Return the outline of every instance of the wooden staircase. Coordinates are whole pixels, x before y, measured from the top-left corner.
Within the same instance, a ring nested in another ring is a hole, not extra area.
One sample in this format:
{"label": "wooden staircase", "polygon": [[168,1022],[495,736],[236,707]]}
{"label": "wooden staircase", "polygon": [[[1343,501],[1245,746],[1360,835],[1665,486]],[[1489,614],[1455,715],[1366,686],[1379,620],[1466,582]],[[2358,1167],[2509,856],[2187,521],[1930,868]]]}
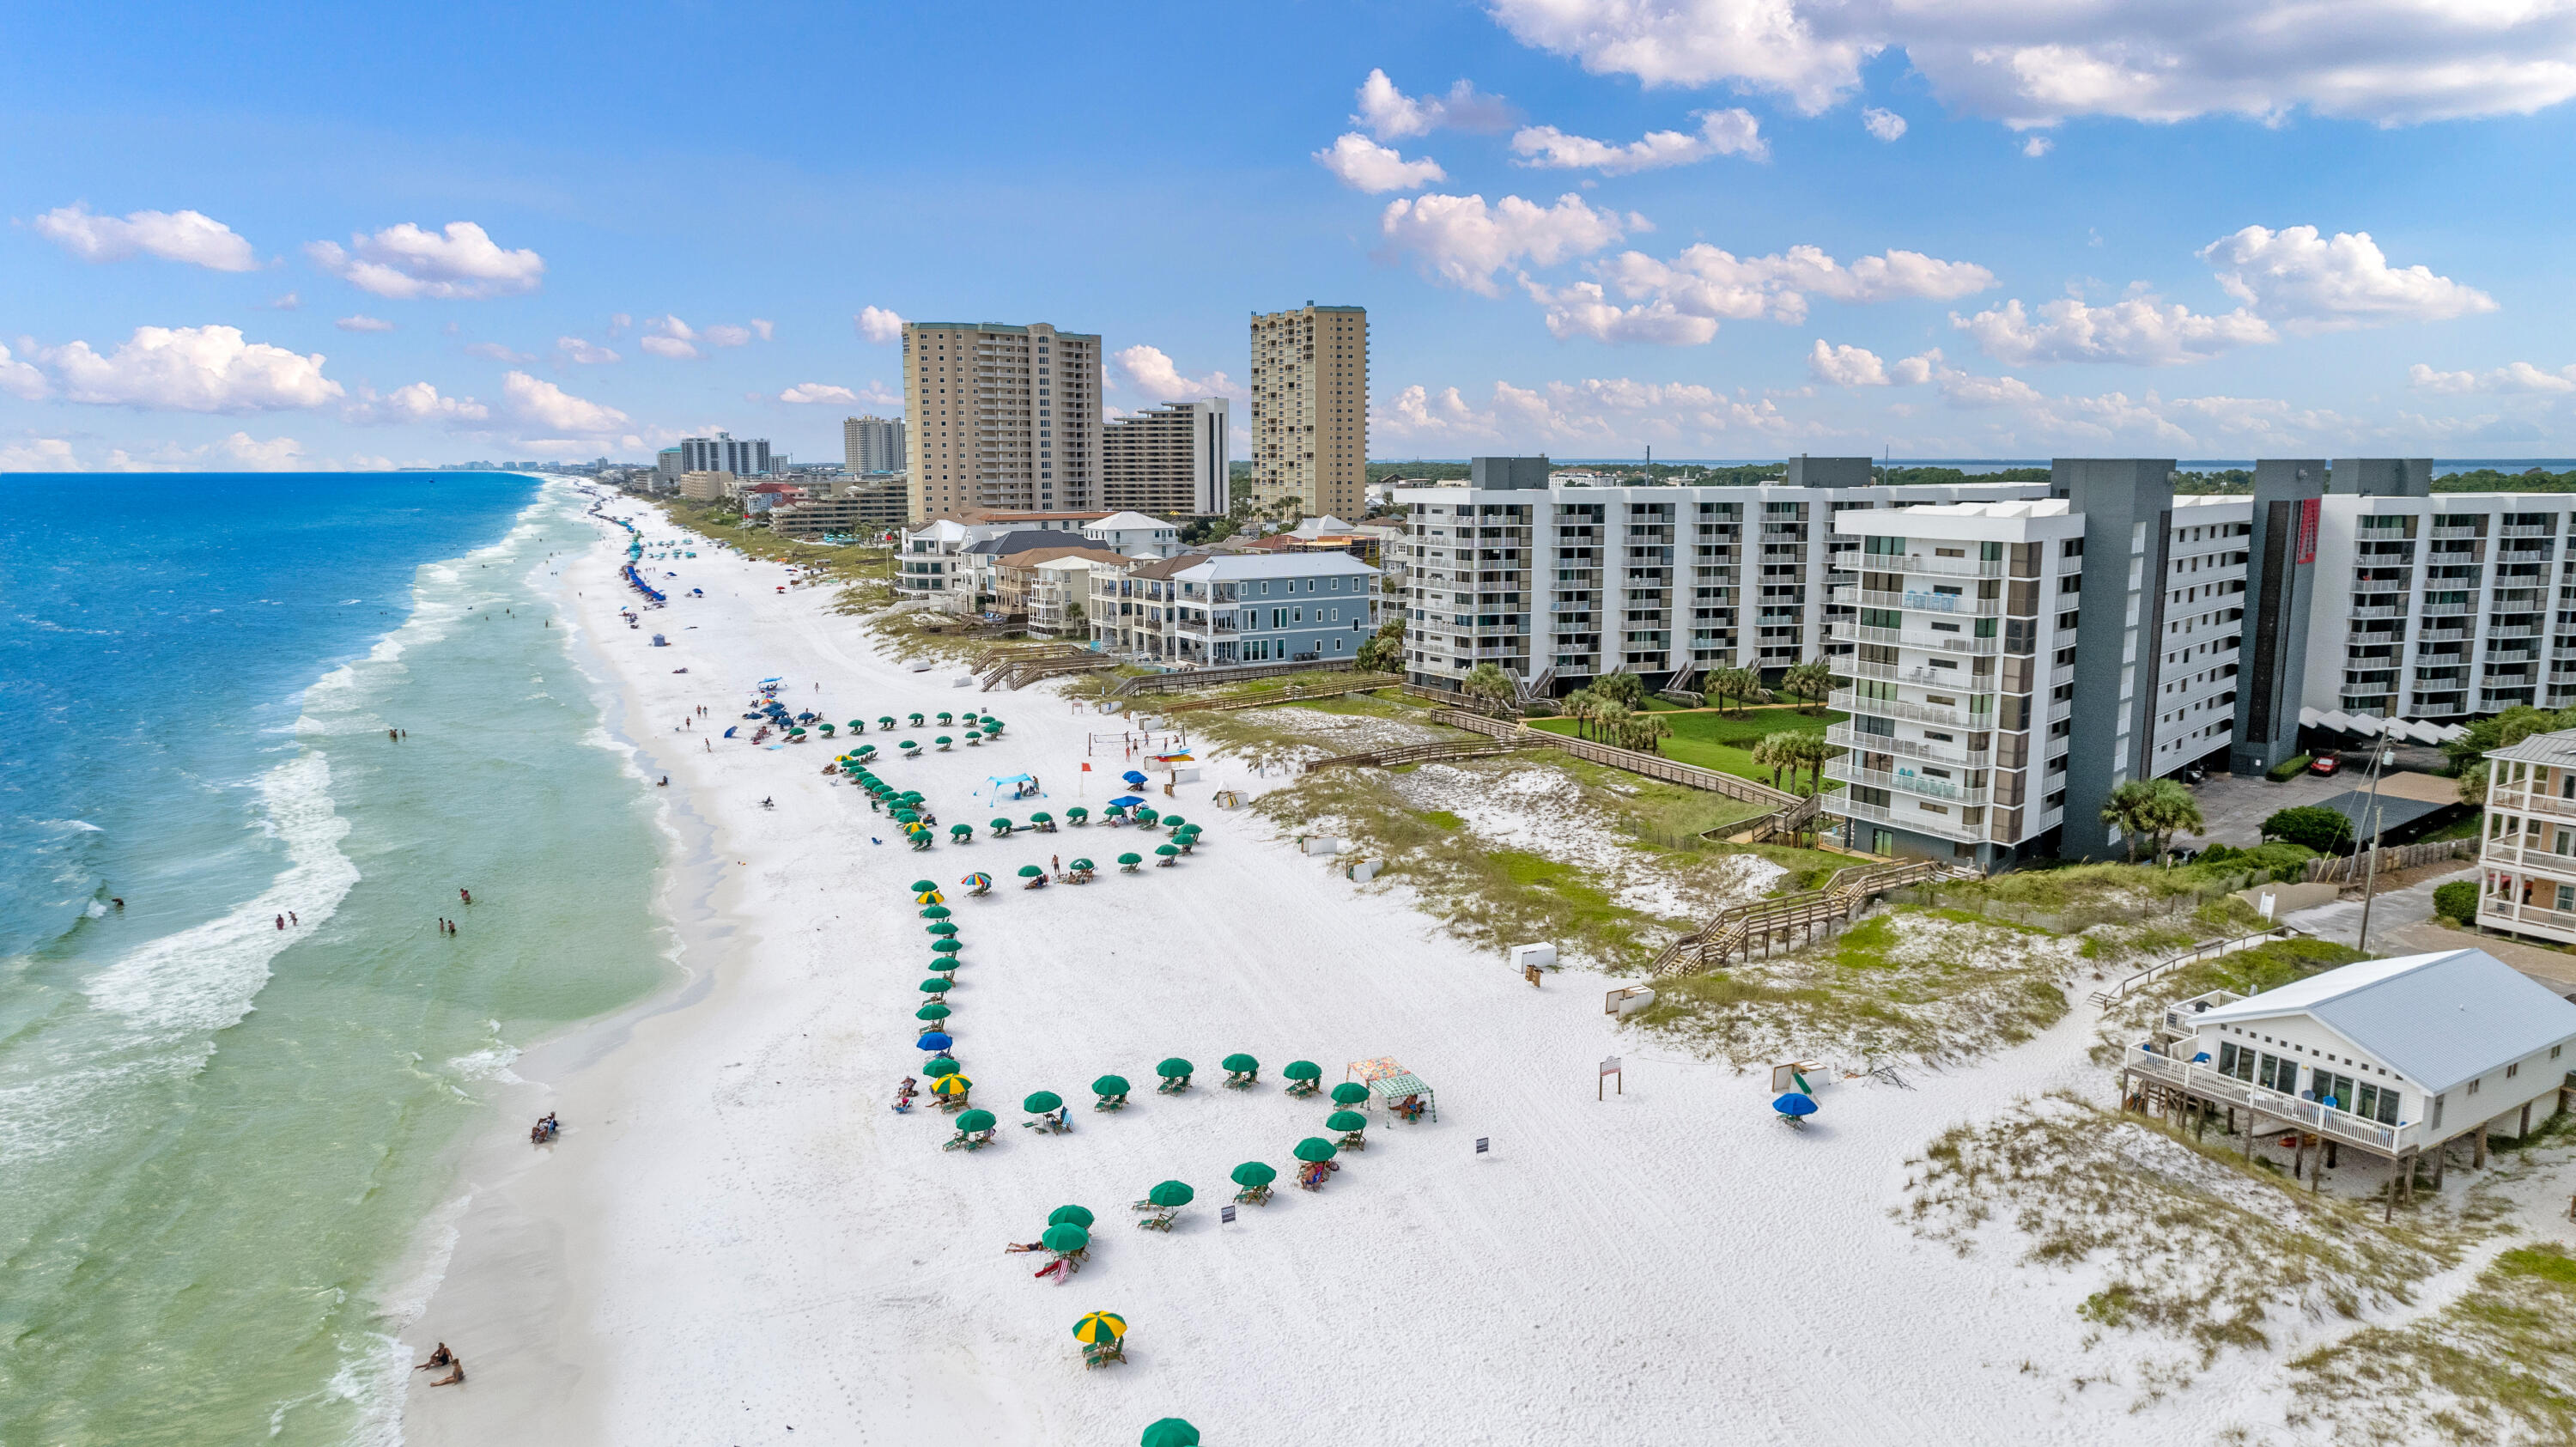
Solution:
{"label": "wooden staircase", "polygon": [[1766,952],[1795,938],[1802,944],[1843,927],[1877,894],[1926,882],[1983,878],[1975,869],[1927,860],[1909,860],[1886,864],[1857,865],[1838,871],[1819,889],[1733,906],[1709,920],[1700,930],[1667,944],[1649,968],[1655,979],[1690,973],[1749,959],[1757,946]]}
{"label": "wooden staircase", "polygon": [[1045,678],[1074,673],[1104,671],[1118,666],[1115,659],[1078,646],[1066,645],[1056,648],[1017,652],[992,665],[982,676],[981,691],[988,692],[998,687],[1014,690]]}
{"label": "wooden staircase", "polygon": [[1426,742],[1376,751],[1329,757],[1308,762],[1304,770],[1310,773],[1332,767],[1384,767],[1423,762],[1495,756],[1517,751],[1512,744],[1488,740]]}
{"label": "wooden staircase", "polygon": [[1248,695],[1178,701],[1164,706],[1158,711],[1164,715],[1210,711],[1226,711],[1374,691],[1399,684],[1401,679],[1379,674],[1341,674],[1318,680],[1292,683],[1282,688]]}

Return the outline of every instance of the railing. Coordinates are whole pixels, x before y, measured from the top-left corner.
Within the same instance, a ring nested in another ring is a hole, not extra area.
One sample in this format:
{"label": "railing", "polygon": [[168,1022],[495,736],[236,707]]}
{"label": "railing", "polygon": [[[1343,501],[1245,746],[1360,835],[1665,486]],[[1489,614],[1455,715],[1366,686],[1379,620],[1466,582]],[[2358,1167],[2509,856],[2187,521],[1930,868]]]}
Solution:
{"label": "railing", "polygon": [[1940,612],[1971,616],[2000,616],[2003,610],[2003,599],[1983,599],[1954,594],[1910,590],[1902,593],[1893,593],[1849,587],[1838,587],[1831,590],[1831,597],[1834,602],[1858,606]]}
{"label": "railing", "polygon": [[2333,1140],[2392,1156],[2423,1141],[2420,1122],[2388,1127],[2355,1115],[2235,1079],[2216,1071],[2132,1046],[2125,1053],[2123,1067],[2201,1099],[2244,1108],[2264,1118],[2303,1129]]}
{"label": "railing", "polygon": [[1897,755],[1979,768],[1992,767],[1992,753],[1971,753],[1963,749],[1917,740],[1857,731],[1847,723],[1830,725],[1824,733],[1828,743],[1858,751]]}
{"label": "railing", "polygon": [[1847,757],[1829,761],[1825,766],[1825,777],[1839,782],[1884,788],[1966,806],[1985,806],[1989,801],[1989,789],[1981,787],[1970,788],[1948,781],[1920,775],[1874,769],[1851,764]]}
{"label": "railing", "polygon": [[1712,955],[1722,965],[1740,953],[1748,957],[1755,942],[1767,943],[1789,933],[1829,932],[1850,920],[1862,905],[1881,892],[1934,880],[1978,878],[1977,871],[1925,859],[1892,863],[1855,865],[1836,872],[1820,889],[1737,905],[1714,916],[1698,930],[1666,945],[1649,968],[1657,979],[1709,967]]}
{"label": "railing", "polygon": [[1982,722],[1972,723],[1966,711],[1932,705],[1862,696],[1850,691],[1835,691],[1828,696],[1828,707],[1839,711],[1864,713],[1913,721],[1956,726],[1964,728],[1992,728],[1993,714],[1978,715]]}
{"label": "railing", "polygon": [[1850,658],[1835,660],[1833,667],[1836,674],[1854,677],[1941,687],[1951,691],[1990,694],[2001,692],[2001,683],[1998,675],[1972,675],[1963,670],[1878,664]]}
{"label": "railing", "polygon": [[1895,571],[1965,577],[1998,578],[2006,575],[2007,563],[2003,560],[1953,559],[1921,554],[1892,555],[1870,554],[1859,560],[1862,568],[1879,571]]}
{"label": "railing", "polygon": [[1510,721],[1453,709],[1435,715],[1438,722],[1512,740],[1520,747],[1551,747],[1597,763],[1774,808],[1794,803],[1797,796],[1745,778],[1635,750],[1614,747]]}
{"label": "railing", "polygon": [[1132,697],[1144,694],[1211,687],[1292,673],[1348,671],[1354,667],[1353,660],[1318,660],[1232,665],[1148,675],[1127,680],[1109,692],[1110,699]]}
{"label": "railing", "polygon": [[1368,692],[1395,685],[1401,681],[1389,675],[1350,673],[1339,679],[1289,684],[1283,688],[1236,697],[1186,700],[1166,705],[1163,712],[1169,714],[1210,711],[1225,711]]}
{"label": "railing", "polygon": [[1308,761],[1305,772],[1313,772],[1332,767],[1390,767],[1405,764],[1492,756],[1515,752],[1516,748],[1511,742],[1480,741],[1430,742]]}
{"label": "railing", "polygon": [[[2454,859],[2475,857],[2479,853],[2480,841],[2463,839],[2383,847],[2378,852],[2377,872],[2382,878],[2397,870]],[[2325,856],[2308,862],[2306,876],[2309,882],[2359,883],[2370,872],[2369,855],[2358,852],[2349,856]]]}
{"label": "railing", "polygon": [[2541,630],[2535,625],[2517,625],[2501,626],[2489,625],[2486,636],[2491,640],[2528,638],[2539,636]]}
{"label": "railing", "polygon": [[2275,939],[2295,937],[2300,933],[2283,925],[2271,929],[2204,943],[2190,950],[2159,960],[2104,990],[2093,992],[2090,998],[2096,1005],[2108,1007],[2126,998],[2131,991],[2181,966],[2224,955]]}
{"label": "railing", "polygon": [[1981,842],[1985,837],[1983,828],[1945,821],[1941,816],[1912,811],[1901,813],[1886,807],[1862,803],[1850,798],[1847,791],[1827,805],[1828,812],[1845,818],[1867,820],[1959,842]]}
{"label": "railing", "polygon": [[2576,931],[2576,914],[2539,907],[2518,905],[2511,902],[2482,896],[2477,915],[2480,924],[2490,924],[2510,930],[2525,926],[2562,931]]}

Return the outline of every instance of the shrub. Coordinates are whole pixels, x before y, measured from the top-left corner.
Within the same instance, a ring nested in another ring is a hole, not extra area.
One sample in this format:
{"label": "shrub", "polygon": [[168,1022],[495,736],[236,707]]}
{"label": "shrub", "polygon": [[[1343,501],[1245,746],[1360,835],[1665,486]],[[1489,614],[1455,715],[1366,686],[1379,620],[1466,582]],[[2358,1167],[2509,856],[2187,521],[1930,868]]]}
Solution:
{"label": "shrub", "polygon": [[2297,843],[2275,840],[2244,852],[2243,859],[2264,871],[2267,879],[2278,882],[2294,881],[2305,869],[2308,862],[2318,857],[2318,851]]}
{"label": "shrub", "polygon": [[2433,893],[2433,904],[2436,915],[2469,925],[2475,920],[2479,898],[2478,885],[2474,880],[2459,880],[2438,886]]}
{"label": "shrub", "polygon": [[2340,811],[2317,805],[2292,807],[2277,811],[2262,823],[2261,832],[2267,839],[2278,838],[2323,853],[2340,851],[2353,843],[2352,821]]}
{"label": "shrub", "polygon": [[2277,782],[2286,781],[2296,777],[2312,763],[2312,755],[2301,754],[2273,767],[2267,771],[2268,778]]}

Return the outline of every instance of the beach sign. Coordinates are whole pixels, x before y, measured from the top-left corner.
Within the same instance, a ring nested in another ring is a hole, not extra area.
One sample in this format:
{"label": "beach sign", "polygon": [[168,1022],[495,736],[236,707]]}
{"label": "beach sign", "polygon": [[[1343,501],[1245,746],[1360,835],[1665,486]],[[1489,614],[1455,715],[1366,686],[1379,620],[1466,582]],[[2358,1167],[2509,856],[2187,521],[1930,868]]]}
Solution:
{"label": "beach sign", "polygon": [[1230,1224],[1235,1223],[1237,1207],[1228,1203],[1220,1208],[1221,1223]]}
{"label": "beach sign", "polygon": [[[1618,1093],[1624,1094],[1624,1078],[1620,1056],[1606,1057],[1601,1063],[1599,1073],[1599,1080],[1607,1080],[1616,1076],[1619,1081]],[[1603,1099],[1601,1087],[1597,1079],[1596,1088],[1596,1099]]]}
{"label": "beach sign", "polygon": [[1478,1137],[1475,1142],[1475,1154],[1482,1155],[1489,1153],[1490,1137]]}

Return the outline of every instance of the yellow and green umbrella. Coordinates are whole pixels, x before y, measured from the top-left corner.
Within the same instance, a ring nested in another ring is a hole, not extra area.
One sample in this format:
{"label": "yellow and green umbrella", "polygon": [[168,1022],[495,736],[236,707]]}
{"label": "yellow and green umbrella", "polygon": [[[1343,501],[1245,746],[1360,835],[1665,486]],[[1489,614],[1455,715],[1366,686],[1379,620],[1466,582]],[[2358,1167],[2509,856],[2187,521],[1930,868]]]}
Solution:
{"label": "yellow and green umbrella", "polygon": [[1079,1341],[1089,1345],[1104,1345],[1117,1343],[1127,1329],[1123,1318],[1113,1314],[1095,1311],[1081,1318],[1073,1327],[1073,1333]]}
{"label": "yellow and green umbrella", "polygon": [[972,1087],[969,1078],[960,1073],[940,1076],[932,1080],[931,1091],[942,1096],[965,1096]]}

